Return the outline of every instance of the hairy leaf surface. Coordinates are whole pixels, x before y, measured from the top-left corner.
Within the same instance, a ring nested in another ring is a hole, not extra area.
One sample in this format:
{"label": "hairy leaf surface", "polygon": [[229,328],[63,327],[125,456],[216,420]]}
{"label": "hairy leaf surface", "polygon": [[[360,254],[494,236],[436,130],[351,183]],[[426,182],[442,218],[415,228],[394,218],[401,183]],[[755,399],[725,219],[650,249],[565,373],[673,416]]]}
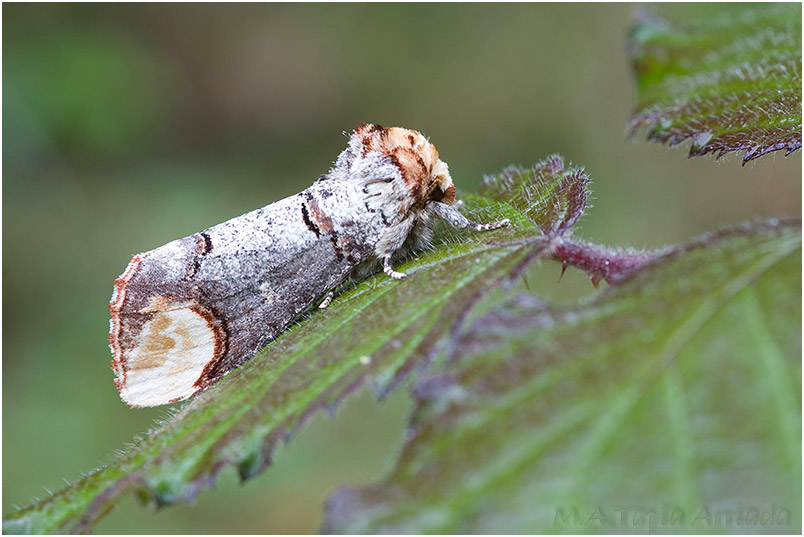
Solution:
{"label": "hairy leaf surface", "polygon": [[644,13],[632,30],[630,46],[637,87],[637,105],[631,128],[650,125],[648,139],[673,145],[692,139],[690,157],[714,152],[719,157],[730,151],[744,151],[743,163],[773,151],[785,150],[787,155],[802,146],[801,5],[797,3],[752,5],[721,4],[714,13],[711,6],[696,6],[685,21],[672,22]]}
{"label": "hairy leaf surface", "polygon": [[667,254],[584,305],[568,308],[550,307],[526,294],[477,321],[457,342],[450,362],[417,383],[418,404],[398,466],[384,482],[363,489],[342,489],[330,500],[326,530],[344,533],[722,533],[801,533],[801,222],[772,222],[708,236]]}

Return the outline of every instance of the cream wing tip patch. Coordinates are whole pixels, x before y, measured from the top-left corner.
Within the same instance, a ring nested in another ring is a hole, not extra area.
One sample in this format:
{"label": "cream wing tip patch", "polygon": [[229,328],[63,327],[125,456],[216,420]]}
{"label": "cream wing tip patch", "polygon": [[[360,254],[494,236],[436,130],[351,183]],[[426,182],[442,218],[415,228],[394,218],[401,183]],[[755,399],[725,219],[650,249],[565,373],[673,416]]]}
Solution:
{"label": "cream wing tip patch", "polygon": [[[119,348],[114,360],[118,386],[122,400],[131,406],[151,406],[173,402],[190,397],[205,387],[203,380],[204,373],[214,365],[220,356],[225,345],[225,334],[212,313],[207,309],[193,302],[177,303],[164,296],[154,296],[147,307],[136,313],[147,318],[139,330],[132,345],[125,349]],[[112,320],[112,329],[116,325]]]}

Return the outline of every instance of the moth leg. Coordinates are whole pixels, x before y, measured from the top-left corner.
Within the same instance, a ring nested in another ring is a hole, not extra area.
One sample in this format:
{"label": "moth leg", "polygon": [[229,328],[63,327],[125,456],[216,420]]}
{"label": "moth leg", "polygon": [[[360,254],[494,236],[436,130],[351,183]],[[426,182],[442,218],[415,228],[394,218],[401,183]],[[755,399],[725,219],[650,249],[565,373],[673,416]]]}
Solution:
{"label": "moth leg", "polygon": [[394,271],[391,265],[391,255],[388,255],[383,258],[383,269],[386,274],[392,278],[397,280],[404,279],[408,276],[404,273]]}
{"label": "moth leg", "polygon": [[328,307],[332,300],[334,295],[334,291],[330,290],[327,294],[323,301],[319,304],[318,308],[321,309],[325,309]]}
{"label": "moth leg", "polygon": [[454,207],[440,202],[434,202],[429,205],[437,217],[443,220],[456,229],[471,228],[477,231],[483,231],[495,229],[509,225],[509,219],[505,219],[497,222],[486,224],[481,224],[468,219]]}

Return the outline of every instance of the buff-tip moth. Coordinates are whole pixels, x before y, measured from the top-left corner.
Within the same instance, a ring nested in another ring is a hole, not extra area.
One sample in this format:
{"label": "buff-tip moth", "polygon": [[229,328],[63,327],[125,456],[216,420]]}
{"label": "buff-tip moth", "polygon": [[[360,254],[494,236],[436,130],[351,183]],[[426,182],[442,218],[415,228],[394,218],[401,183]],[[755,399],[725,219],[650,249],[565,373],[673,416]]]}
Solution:
{"label": "buff-tip moth", "polygon": [[113,356],[112,367],[121,399],[130,406],[153,406],[178,401],[197,394],[250,358],[253,354],[282,331],[316,300],[325,308],[335,288],[350,276],[364,276],[374,271],[379,264],[391,278],[402,279],[406,275],[393,270],[391,261],[427,246],[432,237],[434,222],[439,218],[455,228],[470,228],[481,232],[507,225],[508,220],[483,225],[469,220],[452,205],[456,192],[446,164],[426,138],[417,131],[364,124],[352,133],[347,147],[338,157],[332,169],[305,191],[134,257],[116,282],[109,308],[111,315],[109,341]]}

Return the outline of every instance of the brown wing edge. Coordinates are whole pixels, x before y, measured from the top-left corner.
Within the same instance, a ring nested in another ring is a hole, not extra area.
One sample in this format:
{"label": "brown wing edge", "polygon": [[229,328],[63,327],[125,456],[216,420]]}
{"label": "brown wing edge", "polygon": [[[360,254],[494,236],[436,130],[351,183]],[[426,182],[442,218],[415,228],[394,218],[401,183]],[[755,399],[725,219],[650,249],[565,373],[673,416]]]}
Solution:
{"label": "brown wing edge", "polygon": [[146,254],[137,254],[131,258],[125,271],[115,281],[113,294],[108,308],[111,314],[110,325],[110,331],[108,339],[113,358],[111,364],[111,368],[116,376],[114,382],[117,389],[121,392],[126,380],[126,362],[120,341],[120,337],[122,326],[120,315],[122,309],[125,302],[126,290],[128,283],[138,271],[140,263]]}

